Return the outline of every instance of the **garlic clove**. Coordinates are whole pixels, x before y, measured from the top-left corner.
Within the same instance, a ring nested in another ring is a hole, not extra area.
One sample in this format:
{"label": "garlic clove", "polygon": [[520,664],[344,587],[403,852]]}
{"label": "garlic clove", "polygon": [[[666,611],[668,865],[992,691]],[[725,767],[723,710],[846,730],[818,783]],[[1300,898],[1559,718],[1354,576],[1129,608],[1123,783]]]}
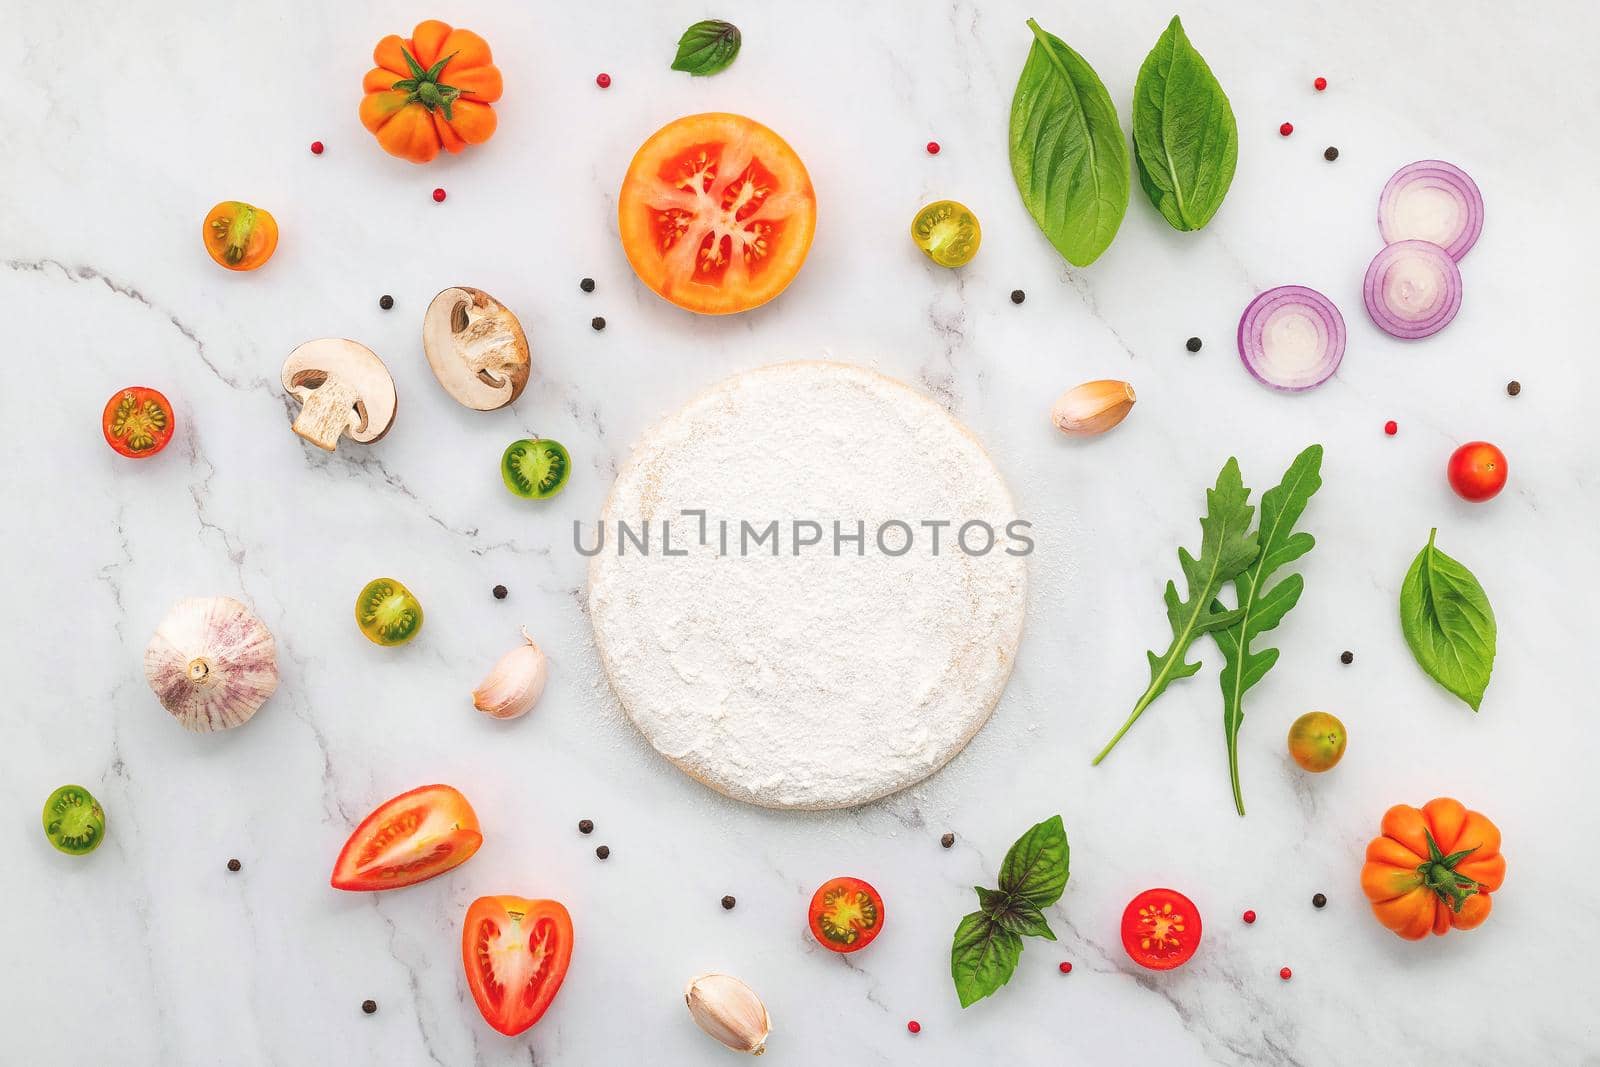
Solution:
{"label": "garlic clove", "polygon": [[706,974],[690,980],[685,990],[685,999],[690,1013],[697,1025],[709,1035],[731,1049],[756,1055],[762,1054],[771,1029],[770,1018],[759,997],[740,980],[724,974]]}
{"label": "garlic clove", "polygon": [[245,605],[229,597],[184,598],[172,608],[157,629],[144,654],[146,680],[162,705],[188,730],[202,732],[238,727],[249,719],[278,686],[274,635]]}
{"label": "garlic clove", "polygon": [[1104,432],[1116,426],[1126,417],[1137,399],[1130,383],[1114,380],[1097,380],[1084,383],[1063,393],[1056,401],[1051,410],[1051,420],[1057,429],[1069,436],[1089,436]]}
{"label": "garlic clove", "polygon": [[524,628],[522,633],[525,643],[502,656],[472,695],[475,708],[495,718],[504,719],[519,717],[533,708],[543,693],[548,678],[548,664],[546,655]]}

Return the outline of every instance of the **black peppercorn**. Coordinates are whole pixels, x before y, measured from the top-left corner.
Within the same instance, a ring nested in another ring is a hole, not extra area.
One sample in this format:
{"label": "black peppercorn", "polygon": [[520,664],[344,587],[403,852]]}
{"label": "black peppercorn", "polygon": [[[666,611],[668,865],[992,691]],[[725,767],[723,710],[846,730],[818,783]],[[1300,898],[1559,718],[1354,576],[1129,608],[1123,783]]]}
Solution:
{"label": "black peppercorn", "polygon": [[391,295],[385,294],[380,297],[379,304],[380,308],[384,310],[391,310],[394,304],[394,299]]}
{"label": "black peppercorn", "polygon": [[948,849],[952,847],[955,840],[955,834],[948,832],[943,834],[940,840],[942,847]]}
{"label": "black peppercorn", "polygon": [[1186,343],[1186,347],[1189,352],[1194,353],[1200,351],[1203,343],[1199,337],[1190,337]]}
{"label": "black peppercorn", "polygon": [[1520,394],[1522,388],[1519,381],[1513,380],[1508,383],[1506,387],[1507,394],[1511,396],[1516,396]]}
{"label": "black peppercorn", "polygon": [[588,819],[581,819],[578,824],[579,832],[586,835],[591,833],[594,828],[594,824],[592,820]]}
{"label": "black peppercorn", "polygon": [[594,292],[596,285],[594,279],[586,277],[580,281],[580,288],[583,292],[587,293]]}
{"label": "black peppercorn", "polygon": [[227,869],[231,872],[238,872],[241,868],[241,862],[236,857],[228,860],[227,865]]}
{"label": "black peppercorn", "polygon": [[608,858],[610,854],[609,846],[605,845],[601,845],[596,848],[595,853],[599,859],[604,860]]}
{"label": "black peppercorn", "polygon": [[364,1013],[369,1015],[375,1013],[377,1009],[377,1005],[375,1001],[371,999],[367,999],[362,1002],[361,1009]]}
{"label": "black peppercorn", "polygon": [[1325,895],[1319,892],[1312,897],[1312,902],[1315,908],[1321,909],[1326,906],[1327,900]]}
{"label": "black peppercorn", "polygon": [[502,600],[506,598],[508,594],[507,588],[503,585],[496,584],[493,588],[492,592],[495,599]]}
{"label": "black peppercorn", "polygon": [[1330,146],[1325,149],[1324,156],[1325,160],[1332,162],[1338,159],[1339,151],[1336,147]]}
{"label": "black peppercorn", "polygon": [[591,324],[592,328],[596,331],[601,331],[605,329],[606,321],[603,317],[596,316],[592,319]]}
{"label": "black peppercorn", "polygon": [[1341,654],[1340,659],[1342,663],[1347,665],[1353,663],[1353,653],[1347,649]]}
{"label": "black peppercorn", "polygon": [[1024,291],[1020,289],[1016,289],[1011,292],[1010,297],[1011,301],[1015,304],[1020,304],[1024,302],[1026,295]]}
{"label": "black peppercorn", "polygon": [[724,895],[721,899],[721,905],[726,910],[731,910],[735,907],[736,901],[735,897],[731,895]]}

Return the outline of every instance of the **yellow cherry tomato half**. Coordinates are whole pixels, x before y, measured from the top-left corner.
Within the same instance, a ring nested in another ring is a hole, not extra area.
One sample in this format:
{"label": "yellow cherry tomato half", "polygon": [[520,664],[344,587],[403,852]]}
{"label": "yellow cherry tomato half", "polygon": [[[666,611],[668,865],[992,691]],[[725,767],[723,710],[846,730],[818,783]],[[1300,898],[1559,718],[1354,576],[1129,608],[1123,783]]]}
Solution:
{"label": "yellow cherry tomato half", "polygon": [[1347,733],[1343,724],[1337,717],[1325,712],[1308,712],[1294,721],[1288,735],[1288,746],[1291,756],[1302,769],[1315,773],[1327,771],[1337,764],[1343,756],[1347,741]]}
{"label": "yellow cherry tomato half", "polygon": [[975,257],[981,242],[981,229],[976,217],[965,205],[949,200],[941,200],[927,205],[918,212],[911,227],[911,234],[918,247],[939,265],[952,268],[966,265]]}
{"label": "yellow cherry tomato half", "polygon": [[228,201],[219,203],[207,213],[203,226],[203,241],[208,252],[216,263],[233,271],[250,271],[262,266],[274,253],[278,239],[278,229],[274,218],[269,212],[244,202]]}

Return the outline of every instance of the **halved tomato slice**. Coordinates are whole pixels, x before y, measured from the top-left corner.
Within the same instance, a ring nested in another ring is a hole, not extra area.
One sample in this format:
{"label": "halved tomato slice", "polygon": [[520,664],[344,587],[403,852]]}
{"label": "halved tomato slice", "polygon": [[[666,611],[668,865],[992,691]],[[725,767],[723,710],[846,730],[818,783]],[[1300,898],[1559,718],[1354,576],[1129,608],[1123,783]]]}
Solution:
{"label": "halved tomato slice", "polygon": [[1193,902],[1182,894],[1170,889],[1156,888],[1139,893],[1127,906],[1121,920],[1121,937],[1125,950],[1135,963],[1152,970],[1171,970],[1187,962],[1197,950],[1202,934],[1201,917]]}
{"label": "halved tomato slice", "polygon": [[852,877],[839,877],[830,880],[818,888],[812,898],[808,914],[810,930],[821,945],[840,954],[855,952],[869,945],[882,930],[885,915],[881,896],[868,882]]}
{"label": "halved tomato slice", "polygon": [[144,458],[155,454],[165,448],[173,436],[175,425],[172,405],[159,390],[141,386],[130,386],[113,395],[103,408],[102,423],[103,435],[112,449],[121,455],[132,458]]}
{"label": "halved tomato slice", "polygon": [[377,891],[409,886],[449,871],[469,859],[481,845],[482,837],[476,815],[463,794],[448,785],[428,785],[406,792],[382,804],[363,821],[350,836],[337,859],[330,882],[334,888],[353,891]]}
{"label": "halved tomato slice", "polygon": [[567,909],[557,901],[543,899],[531,900],[513,896],[478,897],[470,906],[464,924],[462,943],[463,962],[472,996],[487,1023],[502,1034],[517,1035],[535,1024],[550,1006],[565,978],[573,951],[573,927]]}
{"label": "halved tomato slice", "polygon": [[662,297],[693,312],[724,315],[754,308],[777,296],[791,281],[803,265],[815,231],[816,203],[809,175],[793,149],[771,129],[748,118],[723,112],[682,117],[657,131],[634,155],[619,195],[619,230],[625,252],[639,278]]}

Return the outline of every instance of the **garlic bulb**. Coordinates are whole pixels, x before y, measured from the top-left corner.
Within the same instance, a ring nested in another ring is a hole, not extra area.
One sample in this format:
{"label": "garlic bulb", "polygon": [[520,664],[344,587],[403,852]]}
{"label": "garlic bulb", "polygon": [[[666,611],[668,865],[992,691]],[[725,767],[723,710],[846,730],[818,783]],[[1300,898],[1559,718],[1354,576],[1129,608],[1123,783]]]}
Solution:
{"label": "garlic bulb", "polygon": [[278,684],[274,638],[265,625],[243,604],[229,597],[180,599],[157,628],[144,654],[144,666],[148,683],[162,705],[189,731],[204,732],[236,727],[247,721],[275,690]]}
{"label": "garlic bulb", "polygon": [[525,643],[504,654],[472,694],[475,708],[495,718],[504,719],[519,717],[533,708],[544,691],[548,674],[547,657],[523,627],[522,633]]}
{"label": "garlic bulb", "polygon": [[765,1042],[771,1030],[770,1017],[758,996],[740,980],[724,974],[706,974],[690,980],[685,991],[685,999],[691,1015],[696,1023],[703,1031],[733,1050],[759,1055],[765,1051]]}
{"label": "garlic bulb", "polygon": [[1057,429],[1070,436],[1086,436],[1098,434],[1115,427],[1127,416],[1137,398],[1130,383],[1114,380],[1098,380],[1082,384],[1062,394],[1051,408],[1051,420]]}

